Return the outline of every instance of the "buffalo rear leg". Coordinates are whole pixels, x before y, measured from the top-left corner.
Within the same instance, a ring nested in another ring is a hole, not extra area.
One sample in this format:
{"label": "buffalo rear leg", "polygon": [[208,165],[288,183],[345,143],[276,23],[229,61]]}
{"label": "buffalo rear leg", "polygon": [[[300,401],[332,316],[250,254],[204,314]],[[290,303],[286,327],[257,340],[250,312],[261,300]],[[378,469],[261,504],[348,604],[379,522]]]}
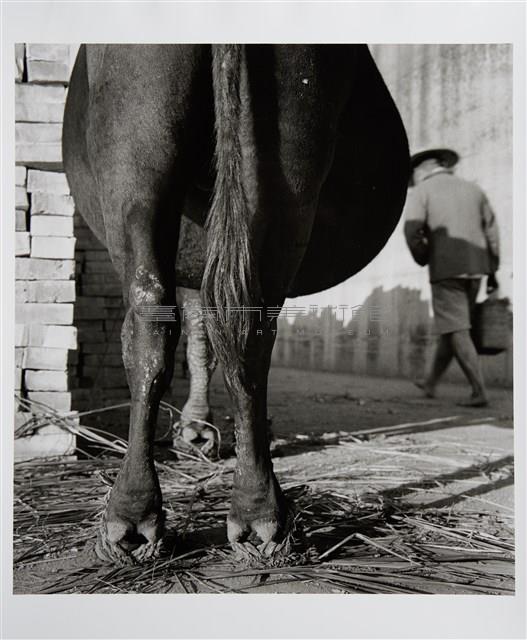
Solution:
{"label": "buffalo rear leg", "polygon": [[[159,552],[164,528],[164,516],[160,486],[154,464],[153,447],[159,403],[173,375],[174,355],[180,331],[179,319],[176,306],[173,273],[169,266],[174,262],[168,259],[171,248],[155,241],[144,223],[157,207],[152,202],[152,211],[145,211],[143,207],[133,207],[128,216],[128,231],[133,254],[127,278],[128,288],[128,307],[122,330],[123,359],[131,392],[131,405],[128,449],[109,497],[97,545],[98,554],[119,564],[144,560],[155,556]],[[174,313],[173,321],[158,321],[156,311],[160,306],[169,307]]]}
{"label": "buffalo rear leg", "polygon": [[201,451],[207,455],[213,455],[218,452],[219,442],[218,431],[205,423],[213,423],[213,416],[210,408],[209,389],[211,378],[217,365],[217,360],[212,351],[204,326],[200,293],[196,290],[180,287],[177,291],[180,304],[183,309],[183,319],[185,331],[187,335],[187,361],[190,380],[189,395],[183,408],[180,423],[181,433],[184,440],[190,443],[202,440]]}
{"label": "buffalo rear leg", "polygon": [[[227,235],[229,242],[220,247],[212,238],[203,291],[219,307],[234,303],[234,307],[264,307],[261,322],[232,323],[220,314],[217,323],[209,323],[208,329],[224,370],[235,410],[237,465],[234,475],[231,506],[227,522],[228,539],[237,551],[250,553],[255,549],[245,543],[256,535],[261,556],[275,556],[288,553],[291,525],[290,506],[285,499],[273,470],[267,426],[267,381],[277,322],[268,319],[265,309],[281,307],[304,256],[310,238],[321,189],[332,163],[339,115],[347,98],[350,85],[339,76],[339,48],[277,45],[270,47],[254,47],[240,51],[215,49],[215,61],[222,62],[218,67],[225,76],[225,87],[231,87],[236,77],[230,70],[239,65],[240,102],[233,100],[228,116],[222,120],[222,101],[217,106],[219,139],[242,140],[238,155],[232,153],[225,155],[221,146],[217,147],[218,182],[217,192],[228,200],[222,212],[213,206],[209,233],[216,231],[215,221],[237,219]],[[228,136],[236,110],[238,104],[239,134]],[[245,237],[251,250],[246,253],[240,237]],[[230,251],[238,258],[234,265],[228,258]],[[236,176],[241,176],[242,189],[237,189]],[[244,328],[245,341],[240,338],[239,326]],[[229,185],[222,192],[222,177]],[[238,157],[241,167],[233,169]]]}
{"label": "buffalo rear leg", "polygon": [[154,433],[159,402],[172,374],[175,347],[179,336],[179,323],[144,317],[145,307],[175,306],[175,269],[180,221],[186,194],[196,169],[209,155],[207,140],[212,136],[213,111],[210,76],[210,47],[199,45],[140,44],[136,45],[87,45],[81,47],[68,92],[64,128],[64,160],[69,183],[77,206],[108,251],[122,283],[127,314],[122,333],[123,356],[131,393],[131,405],[128,449],[105,508],[98,546],[99,553],[104,557],[124,562],[138,560],[155,554],[159,547],[163,526],[161,493],[153,458]]}
{"label": "buffalo rear leg", "polygon": [[269,556],[288,551],[288,534],[290,527],[290,507],[282,492],[273,470],[270,451],[270,435],[267,422],[267,381],[271,355],[275,338],[276,322],[263,323],[263,328],[257,330],[258,334],[249,337],[245,353],[244,376],[248,387],[232,393],[235,418],[235,429],[237,464],[234,474],[230,511],[227,520],[227,534],[229,541],[240,558],[247,557],[254,542],[262,555]]}

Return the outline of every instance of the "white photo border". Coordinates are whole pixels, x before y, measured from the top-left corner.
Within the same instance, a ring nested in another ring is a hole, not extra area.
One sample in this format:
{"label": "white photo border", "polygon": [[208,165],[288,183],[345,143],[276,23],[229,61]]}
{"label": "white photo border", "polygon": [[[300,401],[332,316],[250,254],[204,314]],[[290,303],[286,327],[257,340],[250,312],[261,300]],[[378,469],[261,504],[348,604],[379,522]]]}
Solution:
{"label": "white photo border", "polygon": [[[2,421],[2,587],[3,637],[9,638],[269,638],[451,638],[496,638],[525,637],[525,529],[526,375],[526,201],[525,2],[227,2],[217,1],[199,2],[2,2],[2,268],[1,311],[2,369],[1,401]],[[302,595],[12,595],[12,555],[14,332],[14,217],[8,214],[14,210],[14,44],[18,42],[62,43],[95,42],[172,42],[193,43],[228,42],[261,43],[278,42],[363,43],[513,43],[514,81],[514,371],[516,542],[516,596]]]}

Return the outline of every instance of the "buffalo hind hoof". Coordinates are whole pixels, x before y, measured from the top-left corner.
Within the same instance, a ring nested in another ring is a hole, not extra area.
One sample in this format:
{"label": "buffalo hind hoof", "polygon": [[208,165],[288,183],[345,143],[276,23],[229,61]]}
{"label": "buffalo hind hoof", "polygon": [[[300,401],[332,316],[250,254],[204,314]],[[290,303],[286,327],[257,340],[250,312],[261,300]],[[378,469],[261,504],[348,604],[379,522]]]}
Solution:
{"label": "buffalo hind hoof", "polygon": [[119,519],[108,521],[104,515],[98,532],[95,551],[100,560],[120,566],[133,565],[157,558],[161,554],[163,541],[165,513],[162,509],[160,513],[152,515],[136,525]]}
{"label": "buffalo hind hoof", "polygon": [[[199,423],[198,421],[194,421],[181,427],[181,437],[185,443],[198,447],[205,456],[211,459],[217,458],[219,454],[220,440],[219,431],[215,428],[210,427],[206,424]],[[176,437],[174,444],[178,441]]]}
{"label": "buffalo hind hoof", "polygon": [[247,566],[256,567],[278,567],[290,563],[292,559],[291,553],[294,546],[298,546],[298,541],[294,535],[295,531],[293,512],[290,504],[281,509],[280,515],[248,521],[242,520],[231,512],[227,520],[227,536],[235,555],[236,560]]}

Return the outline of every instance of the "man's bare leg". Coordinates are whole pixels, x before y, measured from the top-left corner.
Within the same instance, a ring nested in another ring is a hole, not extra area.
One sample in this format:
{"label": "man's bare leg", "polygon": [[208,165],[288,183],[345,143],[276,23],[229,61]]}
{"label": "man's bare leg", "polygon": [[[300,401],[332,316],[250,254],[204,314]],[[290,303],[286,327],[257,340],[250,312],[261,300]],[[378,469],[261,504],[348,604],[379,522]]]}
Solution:
{"label": "man's bare leg", "polygon": [[475,407],[484,406],[488,403],[484,382],[477,353],[471,338],[469,330],[455,331],[451,334],[451,344],[454,355],[472,387],[472,395],[470,400],[459,404]]}
{"label": "man's bare leg", "polygon": [[432,398],[435,397],[435,389],[441,377],[450,364],[454,355],[451,344],[451,338],[450,334],[441,334],[438,340],[431,371],[427,378],[423,381],[416,382],[417,386],[423,390],[426,397]]}

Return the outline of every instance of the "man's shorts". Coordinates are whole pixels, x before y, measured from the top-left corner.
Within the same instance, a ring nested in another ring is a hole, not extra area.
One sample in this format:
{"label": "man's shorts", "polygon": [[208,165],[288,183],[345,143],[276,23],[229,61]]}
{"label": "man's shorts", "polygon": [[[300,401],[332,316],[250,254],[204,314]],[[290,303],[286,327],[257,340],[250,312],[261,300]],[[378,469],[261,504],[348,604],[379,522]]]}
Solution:
{"label": "man's shorts", "polygon": [[436,333],[445,334],[463,330],[469,330],[472,326],[471,321],[480,285],[481,278],[451,278],[432,283],[432,303],[434,315]]}

